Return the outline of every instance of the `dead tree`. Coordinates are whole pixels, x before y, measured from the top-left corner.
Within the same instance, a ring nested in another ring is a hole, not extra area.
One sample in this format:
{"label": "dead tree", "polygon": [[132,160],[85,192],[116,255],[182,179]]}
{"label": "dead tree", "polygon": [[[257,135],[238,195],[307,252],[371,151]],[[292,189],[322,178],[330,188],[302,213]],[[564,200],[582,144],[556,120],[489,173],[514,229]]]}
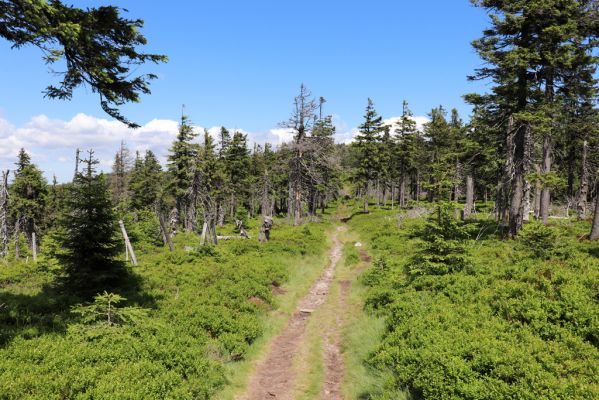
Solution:
{"label": "dead tree", "polygon": [[589,235],[590,240],[595,240],[599,239],[599,175],[596,180],[595,201],[595,208],[590,237]]}
{"label": "dead tree", "polygon": [[178,224],[179,220],[179,211],[177,207],[173,207],[169,215],[170,235],[171,238],[174,237],[177,233]]}
{"label": "dead tree", "polygon": [[8,225],[9,212],[8,211],[8,200],[9,196],[8,189],[8,180],[9,170],[5,171],[7,172],[2,171],[2,179],[0,187],[0,242],[1,240],[0,255],[2,257],[6,257],[8,254],[9,234]]}
{"label": "dead tree", "polygon": [[168,230],[165,222],[164,219],[159,202],[156,203],[155,209],[158,220],[164,244],[168,246],[170,251],[174,251],[174,247],[171,236]]}
{"label": "dead tree", "polygon": [[588,191],[588,186],[589,174],[587,162],[588,162],[588,142],[584,141],[583,143],[581,165],[581,170],[580,187],[577,196],[576,205],[577,215],[578,220],[583,220],[586,214]]}
{"label": "dead tree", "polygon": [[236,227],[239,232],[241,237],[248,238],[249,240],[249,235],[243,226],[243,221],[241,220],[236,220],[235,223]]}
{"label": "dead tree", "polygon": [[310,92],[302,83],[299,95],[294,98],[294,109],[290,118],[287,122],[281,124],[282,127],[292,130],[294,134],[294,139],[291,148],[293,155],[290,161],[289,168],[289,199],[288,214],[292,218],[294,225],[300,225],[302,218],[303,201],[305,197],[306,168],[305,155],[307,148],[307,137],[313,126],[315,118],[315,112],[318,106],[312,98]]}
{"label": "dead tree", "polygon": [[125,223],[121,220],[118,221],[125,243],[127,252],[127,254],[130,254],[132,263],[133,265],[137,265],[137,259],[125,228],[124,224]]}
{"label": "dead tree", "polygon": [[[544,137],[543,147],[542,174],[545,175],[550,173],[551,167],[552,154],[551,153],[552,149],[551,138],[547,133]],[[549,215],[550,199],[550,188],[545,184],[542,189],[541,193],[540,206],[540,217],[543,223],[543,224],[547,224]]]}
{"label": "dead tree", "polygon": [[269,241],[270,237],[270,231],[273,225],[273,219],[270,217],[264,217],[263,222],[260,228],[259,239],[260,242],[265,242]]}
{"label": "dead tree", "polygon": [[471,214],[473,209],[474,201],[474,181],[471,173],[466,176],[466,201],[464,206],[463,215],[463,219],[467,219]]}

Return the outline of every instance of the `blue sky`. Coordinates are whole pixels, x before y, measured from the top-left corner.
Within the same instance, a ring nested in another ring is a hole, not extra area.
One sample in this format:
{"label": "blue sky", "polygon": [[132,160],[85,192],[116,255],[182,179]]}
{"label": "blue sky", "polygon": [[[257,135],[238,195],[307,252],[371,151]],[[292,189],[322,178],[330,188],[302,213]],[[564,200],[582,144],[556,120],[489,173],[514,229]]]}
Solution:
{"label": "blue sky", "polygon": [[64,180],[69,178],[74,147],[95,146],[106,167],[121,138],[133,149],[152,148],[162,156],[166,154],[183,103],[193,122],[202,127],[224,126],[242,129],[255,141],[282,140],[276,125],[289,116],[293,97],[303,81],[316,96],[324,96],[327,100],[325,112],[335,115],[340,140],[346,140],[352,129],[360,123],[368,96],[374,99],[377,110],[386,118],[399,116],[403,99],[407,99],[415,115],[424,116],[434,106],[456,107],[465,118],[470,110],[461,97],[464,93],[485,90],[483,83],[469,83],[466,78],[481,62],[469,44],[488,25],[484,10],[473,7],[468,0],[381,1],[189,1],[82,1],[77,6],[117,5],[129,10],[129,17],[145,19],[144,32],[150,42],[145,50],[169,55],[170,63],[142,68],[157,73],[160,78],[152,83],[152,95],[143,97],[141,103],[123,107],[126,116],[145,126],[145,131],[132,133],[114,122],[99,109],[98,98],[87,89],[79,89],[71,102],[44,99],[40,91],[55,80],[35,48],[12,50],[7,42],[0,41],[0,55],[3,70],[0,81],[0,167],[9,165],[18,146],[25,145],[40,166]]}

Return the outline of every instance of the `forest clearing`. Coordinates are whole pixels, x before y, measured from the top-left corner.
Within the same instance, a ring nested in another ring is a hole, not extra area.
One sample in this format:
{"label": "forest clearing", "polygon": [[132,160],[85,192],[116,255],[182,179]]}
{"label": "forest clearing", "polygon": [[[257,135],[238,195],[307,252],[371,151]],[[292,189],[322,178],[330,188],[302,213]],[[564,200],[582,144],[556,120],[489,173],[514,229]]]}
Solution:
{"label": "forest clearing", "polygon": [[[594,400],[599,398],[599,155],[598,62],[599,3],[594,0],[495,0],[399,2],[384,0],[370,6],[349,2],[281,2],[180,2],[168,8],[158,2],[91,0],[84,7],[61,0],[0,0],[0,50],[7,73],[0,75],[0,333],[0,400],[42,399],[337,400]],[[31,84],[46,86],[42,100],[31,94]],[[45,71],[39,73],[32,61],[41,55]]]}

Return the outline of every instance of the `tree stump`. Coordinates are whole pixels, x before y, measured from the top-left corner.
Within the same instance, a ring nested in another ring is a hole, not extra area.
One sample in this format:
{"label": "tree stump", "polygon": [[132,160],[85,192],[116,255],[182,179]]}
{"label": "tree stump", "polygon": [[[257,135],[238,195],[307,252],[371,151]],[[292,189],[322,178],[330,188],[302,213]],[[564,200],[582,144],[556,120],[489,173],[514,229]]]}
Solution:
{"label": "tree stump", "polygon": [[270,231],[273,225],[273,221],[272,217],[264,217],[263,223],[260,228],[259,239],[260,242],[265,242],[269,241],[270,237]]}

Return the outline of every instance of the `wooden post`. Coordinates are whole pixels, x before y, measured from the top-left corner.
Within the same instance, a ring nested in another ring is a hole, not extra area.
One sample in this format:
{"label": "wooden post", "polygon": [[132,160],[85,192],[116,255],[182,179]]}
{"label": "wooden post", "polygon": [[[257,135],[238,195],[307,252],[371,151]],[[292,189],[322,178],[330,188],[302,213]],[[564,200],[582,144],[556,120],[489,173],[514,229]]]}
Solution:
{"label": "wooden post", "polygon": [[133,264],[133,265],[137,265],[137,260],[133,250],[133,248],[127,234],[124,224],[122,220],[119,220],[119,225],[121,229],[125,241],[126,247],[126,249],[131,256],[131,260]]}

